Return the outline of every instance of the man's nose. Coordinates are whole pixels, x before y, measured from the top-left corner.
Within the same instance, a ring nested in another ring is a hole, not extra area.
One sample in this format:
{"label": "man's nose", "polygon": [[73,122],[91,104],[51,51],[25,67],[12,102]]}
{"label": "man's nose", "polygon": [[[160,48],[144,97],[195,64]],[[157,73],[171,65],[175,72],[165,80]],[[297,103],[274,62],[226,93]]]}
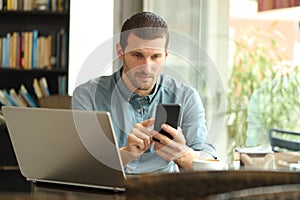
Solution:
{"label": "man's nose", "polygon": [[145,72],[147,72],[151,71],[151,66],[152,68],[153,63],[151,59],[152,58],[145,58],[144,60],[143,67],[142,67]]}

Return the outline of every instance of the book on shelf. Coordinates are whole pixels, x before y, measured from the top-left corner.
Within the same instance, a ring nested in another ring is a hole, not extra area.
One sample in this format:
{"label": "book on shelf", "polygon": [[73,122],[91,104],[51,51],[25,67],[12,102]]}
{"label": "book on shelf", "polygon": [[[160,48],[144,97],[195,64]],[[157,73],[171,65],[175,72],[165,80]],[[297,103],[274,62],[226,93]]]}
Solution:
{"label": "book on shelf", "polygon": [[3,37],[2,40],[2,66],[3,68],[8,67],[8,54],[9,56],[8,51],[8,41],[7,37]]}
{"label": "book on shelf", "polygon": [[8,67],[10,63],[10,41],[11,35],[12,34],[8,33],[7,32],[6,37],[4,41],[4,62],[5,60],[4,64],[6,64],[3,66]]}
{"label": "book on shelf", "polygon": [[49,11],[50,9],[50,2],[51,4],[50,0],[45,0],[47,1],[43,0],[35,0],[34,5],[34,9],[36,10],[45,11]]}
{"label": "book on shelf", "polygon": [[7,0],[2,0],[2,10],[7,10]]}
{"label": "book on shelf", "polygon": [[[9,89],[9,93],[6,89],[1,89],[0,92],[0,103],[3,105],[15,106],[30,107],[38,107],[38,105],[35,100],[40,99],[44,97],[50,96],[50,92],[49,90],[47,81],[45,77],[41,77],[40,79],[36,78],[33,79],[33,84],[32,84],[36,98],[32,97],[27,90],[26,86],[22,83],[17,94],[15,88],[13,88]],[[60,75],[59,78],[60,84],[59,82],[60,88],[58,88],[60,96],[61,95],[65,95],[65,82],[66,76],[64,75]]]}
{"label": "book on shelf", "polygon": [[37,31],[36,29],[32,31],[32,69],[36,69],[37,67],[37,47],[38,43],[37,45],[38,41],[38,29]]}
{"label": "book on shelf", "polygon": [[61,31],[60,31],[56,33],[56,40],[55,45],[56,43],[55,47],[56,45],[56,63],[55,68],[59,69],[58,68],[60,67],[61,53]]}
{"label": "book on shelf", "polygon": [[24,40],[23,49],[23,62],[21,67],[25,69],[29,69],[29,32],[24,32],[23,35]]}
{"label": "book on shelf", "polygon": [[0,0],[0,10],[17,11],[15,10],[30,11],[34,10],[45,11],[59,12],[68,11],[69,9],[69,0],[47,0],[49,1],[41,0]]}
{"label": "book on shelf", "polygon": [[51,37],[51,53],[50,62],[51,68],[56,68],[56,64],[57,65],[56,63],[57,61],[56,54],[57,50],[56,47],[57,43],[56,36],[57,36],[56,32],[53,31],[50,33]]}
{"label": "book on shelf", "polygon": [[0,94],[1,102],[3,102],[4,105],[14,106],[18,105],[16,103],[11,97],[8,93],[7,90],[3,89],[4,90],[0,90]]}
{"label": "book on shelf", "polygon": [[37,78],[34,78],[33,83],[33,87],[36,95],[38,99],[43,97],[43,93],[38,81]]}
{"label": "book on shelf", "polygon": [[16,105],[20,107],[26,107],[26,103],[22,97],[16,93],[15,89],[13,88],[9,90],[9,94],[11,98],[15,101]]}
{"label": "book on shelf", "polygon": [[58,76],[58,91],[59,95],[66,95],[66,75],[62,75]]}
{"label": "book on shelf", "polygon": [[28,92],[25,86],[22,84],[20,88],[19,93],[26,102],[28,106],[33,107],[38,107],[36,102],[35,102],[31,96]]}
{"label": "book on shelf", "polygon": [[23,43],[22,42],[22,35],[20,32],[19,34],[17,48],[17,67],[20,68],[21,68],[22,64],[22,55],[23,57],[22,47]]}
{"label": "book on shelf", "polygon": [[43,78],[40,78],[39,83],[40,86],[43,94],[43,96],[50,96],[50,94],[46,78],[45,77],[41,77]]}
{"label": "book on shelf", "polygon": [[11,37],[10,48],[10,61],[9,66],[12,68],[17,68],[18,62],[17,63],[18,57],[18,47],[19,33],[17,32],[13,32]]}
{"label": "book on shelf", "polygon": [[13,34],[10,34],[9,39],[9,61],[8,65],[12,68],[15,68],[13,61],[14,57],[15,57],[14,52],[14,41]]}
{"label": "book on shelf", "polygon": [[[55,48],[55,53],[53,50],[52,53],[52,58],[55,57],[55,59],[53,59],[55,62],[55,68],[58,69],[66,69],[67,61],[67,51],[68,41],[67,32],[62,28],[56,33],[55,38],[55,45],[52,46],[52,48]],[[53,61],[52,64],[53,66]]]}
{"label": "book on shelf", "polygon": [[23,68],[25,63],[25,54],[24,56],[25,52],[24,54],[25,48],[25,32],[21,32],[21,36],[20,47],[21,48],[20,51],[20,68]]}
{"label": "book on shelf", "polygon": [[61,59],[60,66],[61,64],[61,69],[66,69],[67,59],[67,47],[68,43],[67,40],[68,42],[67,34],[63,28],[61,31],[61,41],[62,39],[61,44],[62,42],[61,47]]}
{"label": "book on shelf", "polygon": [[45,45],[44,51],[42,55],[43,55],[43,62],[44,62],[43,64],[44,68],[49,69],[51,69],[51,56],[52,50],[51,52],[52,43],[51,45],[52,41],[52,37],[53,36],[49,35],[45,38],[45,43],[44,47]]}
{"label": "book on shelf", "polygon": [[57,1],[56,0],[52,0],[51,3],[51,11],[53,12],[57,11]]}
{"label": "book on shelf", "polygon": [[10,94],[6,91],[8,90],[3,90],[3,92],[6,98],[8,99],[12,106],[17,106],[18,104],[16,100],[10,96]]}
{"label": "book on shelf", "polygon": [[17,0],[17,9],[18,11],[22,11],[24,6],[24,0]]}
{"label": "book on shelf", "polygon": [[4,36],[0,37],[1,45],[0,44],[1,50],[0,63],[3,68],[42,69],[66,69],[67,65],[68,36],[64,29],[60,29],[59,31],[49,33],[49,35],[39,35],[39,30],[34,29],[36,30],[30,31],[14,32],[8,33]]}
{"label": "book on shelf", "polygon": [[11,106],[12,105],[10,101],[5,97],[3,90],[0,90],[0,101],[2,105]]}
{"label": "book on shelf", "polygon": [[27,69],[32,69],[32,48],[33,44],[32,46],[33,42],[32,44],[33,38],[33,32],[29,31],[31,32],[28,32],[28,44],[27,49],[28,47],[27,51],[28,49],[28,58],[27,62],[28,60],[27,67],[28,65]]}

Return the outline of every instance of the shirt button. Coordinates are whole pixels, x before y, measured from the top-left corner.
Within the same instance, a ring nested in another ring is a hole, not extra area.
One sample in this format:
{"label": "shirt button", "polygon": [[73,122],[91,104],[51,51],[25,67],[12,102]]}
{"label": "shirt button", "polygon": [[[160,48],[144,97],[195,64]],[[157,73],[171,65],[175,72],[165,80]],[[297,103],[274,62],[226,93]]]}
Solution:
{"label": "shirt button", "polygon": [[141,110],[142,109],[137,109],[137,113],[138,111],[140,114]]}

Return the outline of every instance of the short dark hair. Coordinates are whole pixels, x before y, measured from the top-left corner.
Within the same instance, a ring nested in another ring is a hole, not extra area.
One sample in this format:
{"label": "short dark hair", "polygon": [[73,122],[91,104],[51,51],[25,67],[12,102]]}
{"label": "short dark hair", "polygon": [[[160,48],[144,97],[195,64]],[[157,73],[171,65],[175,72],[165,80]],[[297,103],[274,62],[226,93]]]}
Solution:
{"label": "short dark hair", "polygon": [[140,12],[134,15],[125,21],[121,29],[120,42],[121,47],[124,51],[128,41],[128,37],[130,33],[134,33],[137,37],[144,39],[154,39],[165,36],[166,38],[166,42],[165,47],[167,48],[169,40],[169,35],[167,23],[164,20],[164,19],[152,12],[148,12],[144,11],[145,12]]}

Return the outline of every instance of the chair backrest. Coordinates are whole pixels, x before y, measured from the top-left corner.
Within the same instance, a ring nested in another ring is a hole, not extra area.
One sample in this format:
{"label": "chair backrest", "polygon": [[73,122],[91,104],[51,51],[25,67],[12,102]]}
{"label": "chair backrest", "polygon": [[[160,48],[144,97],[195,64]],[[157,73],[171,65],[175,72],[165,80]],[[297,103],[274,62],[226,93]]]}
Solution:
{"label": "chair backrest", "polygon": [[291,131],[279,129],[275,129],[273,128],[269,130],[269,134],[270,144],[274,152],[293,151],[300,151],[300,133],[298,132]]}

